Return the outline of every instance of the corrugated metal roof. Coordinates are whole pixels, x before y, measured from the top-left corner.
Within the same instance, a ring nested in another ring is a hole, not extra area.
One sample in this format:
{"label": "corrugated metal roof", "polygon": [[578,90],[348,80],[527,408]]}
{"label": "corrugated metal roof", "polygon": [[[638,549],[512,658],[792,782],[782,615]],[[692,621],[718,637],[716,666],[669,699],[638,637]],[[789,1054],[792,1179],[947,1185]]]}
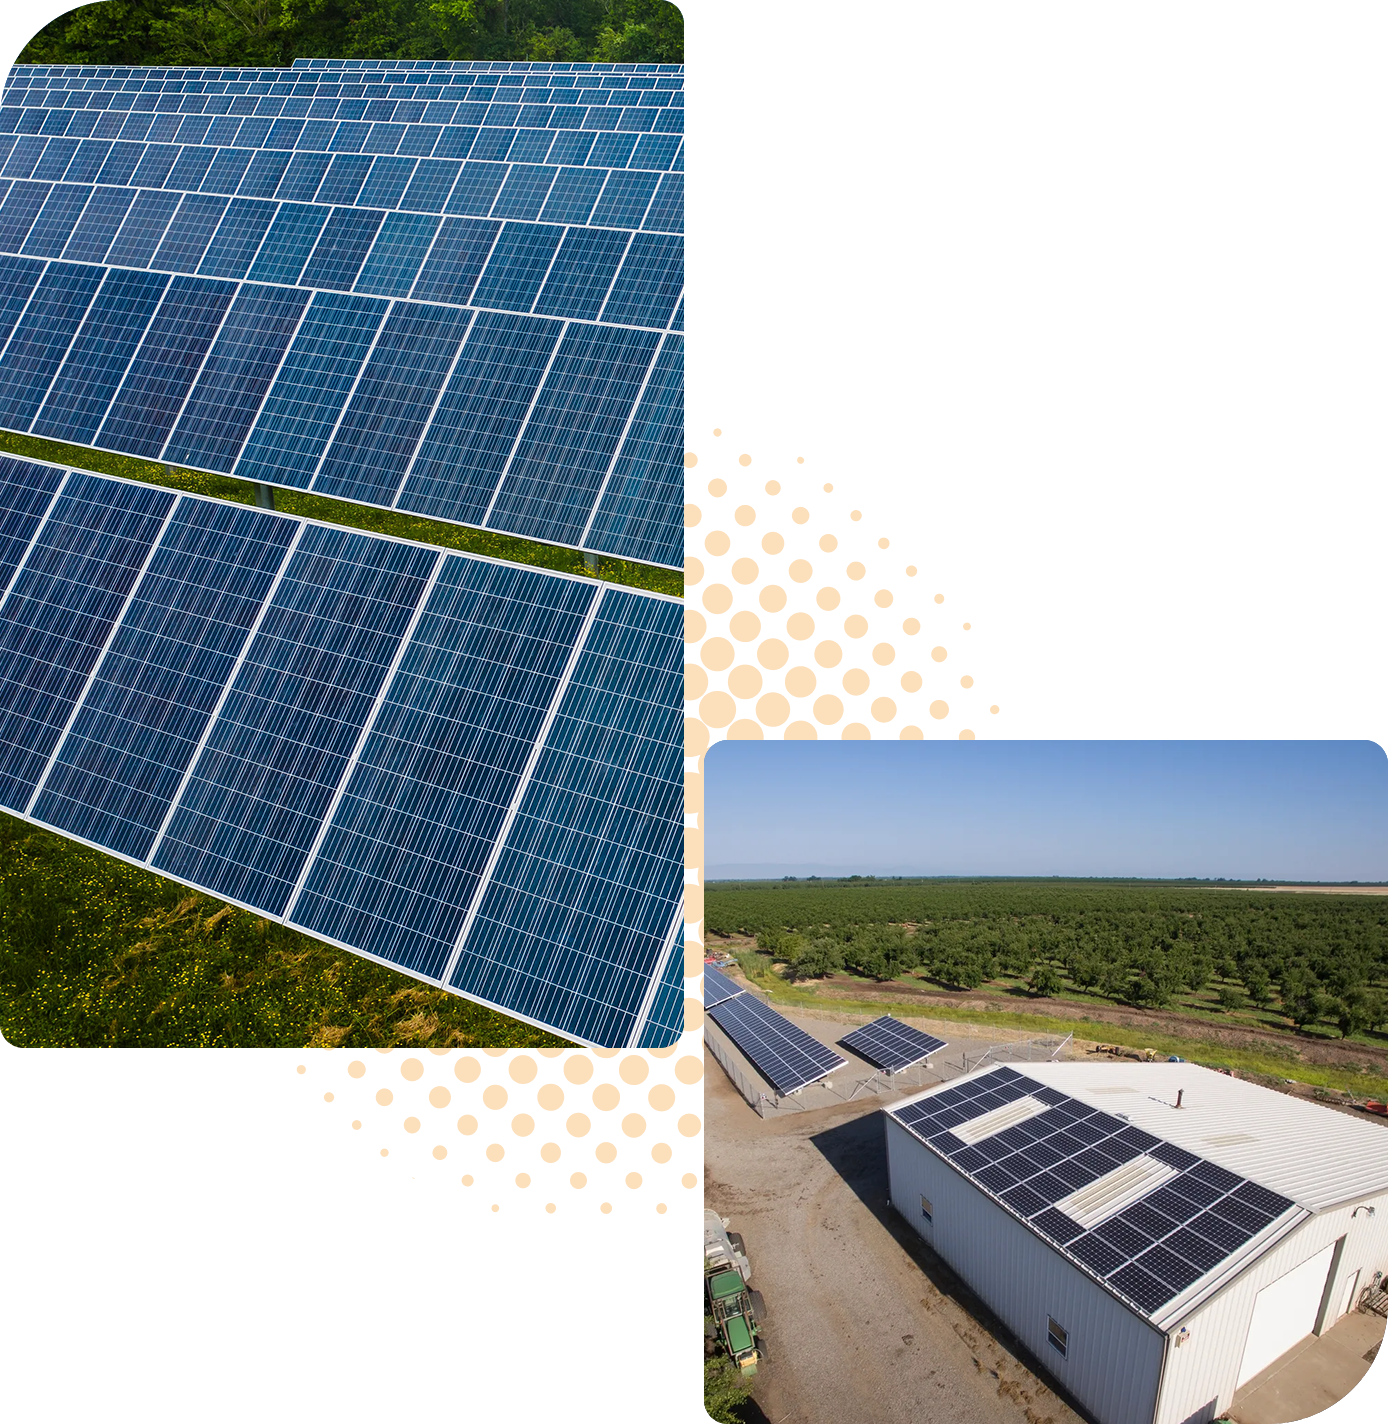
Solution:
{"label": "corrugated metal roof", "polygon": [[[1135,1126],[1293,1200],[1314,1212],[1348,1200],[1388,1192],[1388,1128],[1190,1063],[1131,1063],[1030,1063],[1018,1066],[1029,1078],[1067,1093],[1095,1108],[1128,1118]],[[1114,1088],[1134,1090],[1117,1098]],[[1174,1108],[1178,1093],[1183,1093],[1181,1109]]]}

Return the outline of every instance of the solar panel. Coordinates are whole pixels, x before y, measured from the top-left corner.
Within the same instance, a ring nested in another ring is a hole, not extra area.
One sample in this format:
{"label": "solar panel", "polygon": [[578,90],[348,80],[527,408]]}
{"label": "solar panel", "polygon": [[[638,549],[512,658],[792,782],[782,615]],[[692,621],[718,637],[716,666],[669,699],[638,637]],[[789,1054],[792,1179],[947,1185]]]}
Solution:
{"label": "solar panel", "polygon": [[706,1010],[717,1004],[746,992],[744,987],[736,984],[714,967],[706,964],[703,971],[703,1002]]}
{"label": "solar panel", "polygon": [[[1003,1206],[1144,1314],[1151,1317],[1296,1206],[1293,1202],[1228,1171],[1005,1067],[890,1111],[899,1123]],[[993,1101],[1018,1102],[1025,1097],[1049,1105],[1045,1112],[967,1147],[948,1130],[993,1111]],[[1112,1172],[1115,1183],[1107,1210],[1097,1200],[1078,1213],[1095,1225],[1088,1229],[1056,1206],[1097,1182],[1096,1194],[1110,1189],[1102,1180]],[[1160,1184],[1133,1200],[1144,1176],[1139,1159],[1147,1161],[1146,1181]],[[1042,1154],[1047,1148],[1055,1160],[1049,1165]]]}
{"label": "solar panel", "polygon": [[750,1062],[772,1085],[778,1094],[789,1095],[847,1065],[847,1061],[760,1001],[745,993],[724,1000],[708,1009],[708,1014]]}
{"label": "solar panel", "polygon": [[[466,64],[428,70],[431,88],[457,90],[457,97],[368,94],[373,84],[342,84],[338,71],[184,72],[17,66],[0,117],[0,297],[21,326],[0,352],[0,424],[12,430],[452,521],[672,568],[680,567],[683,424],[681,70],[628,66],[590,71],[541,66],[507,72]],[[417,341],[428,347],[419,368],[392,375],[385,361]],[[227,389],[236,392],[236,419],[198,424]],[[349,293],[366,305],[332,304]]]}
{"label": "solar panel", "polygon": [[682,742],[676,689],[683,672],[679,601],[100,475],[8,458],[0,466],[0,804],[13,813],[429,982],[582,1041],[604,1046],[671,1044],[682,1027],[672,962],[682,894]]}
{"label": "solar panel", "polygon": [[896,1072],[924,1061],[932,1054],[945,1046],[945,1041],[901,1023],[889,1016],[883,1016],[846,1035],[838,1041],[882,1071]]}

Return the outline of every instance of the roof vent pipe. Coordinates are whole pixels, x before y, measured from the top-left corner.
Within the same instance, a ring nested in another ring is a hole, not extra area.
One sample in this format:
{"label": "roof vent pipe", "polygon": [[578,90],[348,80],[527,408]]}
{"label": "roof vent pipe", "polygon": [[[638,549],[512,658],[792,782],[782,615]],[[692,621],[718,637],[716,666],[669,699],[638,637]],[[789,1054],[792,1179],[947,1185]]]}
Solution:
{"label": "roof vent pipe", "polygon": [[1184,1090],[1178,1090],[1177,1100],[1174,1106],[1178,1109],[1182,1108],[1183,1104],[1183,1098]]}

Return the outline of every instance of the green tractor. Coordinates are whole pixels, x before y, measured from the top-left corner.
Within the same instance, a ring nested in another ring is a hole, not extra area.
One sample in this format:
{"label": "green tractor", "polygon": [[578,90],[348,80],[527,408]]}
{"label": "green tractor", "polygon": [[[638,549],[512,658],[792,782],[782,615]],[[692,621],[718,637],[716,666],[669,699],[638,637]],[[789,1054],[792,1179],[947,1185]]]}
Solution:
{"label": "green tractor", "polygon": [[727,1223],[716,1212],[706,1211],[704,1265],[707,1316],[711,1319],[710,1334],[721,1340],[728,1354],[744,1376],[754,1375],[764,1354],[760,1338],[765,1309],[761,1294],[748,1288],[751,1268],[741,1236],[727,1230]]}

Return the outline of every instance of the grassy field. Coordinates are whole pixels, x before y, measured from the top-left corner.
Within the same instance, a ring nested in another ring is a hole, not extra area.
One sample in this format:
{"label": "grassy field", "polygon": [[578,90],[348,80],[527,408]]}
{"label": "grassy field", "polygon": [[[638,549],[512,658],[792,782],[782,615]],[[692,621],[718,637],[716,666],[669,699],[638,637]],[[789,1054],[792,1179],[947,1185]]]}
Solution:
{"label": "grassy field", "polygon": [[562,1044],[564,1040],[171,882],[7,815],[0,815],[0,1033],[18,1046],[540,1046]]}
{"label": "grassy field", "polygon": [[[1212,1045],[1197,1038],[1130,1027],[1097,1019],[1051,1016],[1044,1014],[968,1009],[943,1003],[933,997],[915,1007],[902,1003],[889,1006],[898,1017],[919,1016],[979,1028],[992,1027],[1036,1037],[1075,1034],[1076,1038],[1175,1055],[1206,1066],[1231,1068],[1250,1076],[1301,1083],[1364,1099],[1388,1100],[1388,1074],[1303,1062],[1290,1042],[1285,1052],[1255,1050],[1229,1045]],[[769,996],[777,1007],[880,1015],[888,1009],[880,998],[856,998],[848,991],[787,983],[774,969],[769,955],[743,951],[735,956],[746,977]]]}
{"label": "grassy field", "polygon": [[[544,1046],[564,1040],[166,880],[0,813],[0,1033],[22,1046]],[[276,490],[276,506],[283,512],[569,573],[591,574],[582,555],[573,550],[295,492]],[[254,503],[253,484],[0,431],[0,450],[243,503]],[[603,557],[596,575],[610,582],[680,596],[680,574]]]}

